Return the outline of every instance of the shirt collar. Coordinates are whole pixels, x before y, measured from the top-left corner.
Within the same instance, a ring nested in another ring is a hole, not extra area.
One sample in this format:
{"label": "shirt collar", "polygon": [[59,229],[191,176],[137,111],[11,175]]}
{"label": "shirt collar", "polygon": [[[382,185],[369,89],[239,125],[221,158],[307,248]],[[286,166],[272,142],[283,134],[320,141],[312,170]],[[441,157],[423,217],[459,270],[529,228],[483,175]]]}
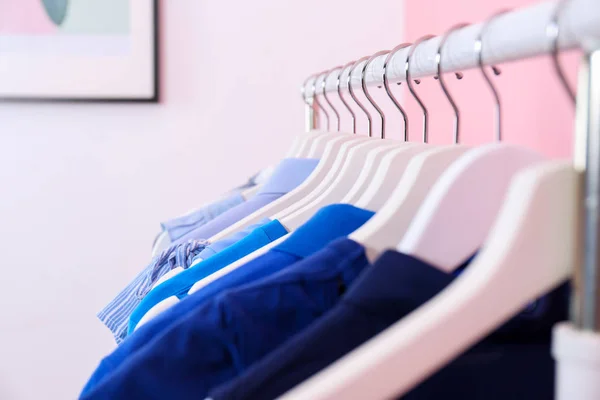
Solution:
{"label": "shirt collar", "polygon": [[369,220],[374,214],[374,212],[366,210],[347,204],[333,204],[322,208],[311,218],[304,224],[291,234],[285,241],[274,248],[276,250],[288,253],[296,256],[300,258],[306,258],[326,246],[331,242],[341,237],[345,237],[357,229]]}
{"label": "shirt collar", "polygon": [[289,192],[295,188],[300,184],[312,173],[319,161],[319,159],[304,158],[287,158],[282,160],[273,172],[270,178],[259,191],[256,195],[265,194],[284,194]]}

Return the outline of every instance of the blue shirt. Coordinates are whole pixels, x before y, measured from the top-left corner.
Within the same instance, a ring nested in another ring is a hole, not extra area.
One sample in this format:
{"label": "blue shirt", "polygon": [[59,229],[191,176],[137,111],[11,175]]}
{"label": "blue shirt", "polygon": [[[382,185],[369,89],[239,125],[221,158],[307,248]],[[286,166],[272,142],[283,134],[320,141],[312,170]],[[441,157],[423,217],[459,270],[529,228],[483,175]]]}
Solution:
{"label": "blue shirt", "polygon": [[[373,266],[362,274],[335,308],[318,321],[255,364],[238,377],[213,390],[208,397],[215,400],[271,399],[276,398],[323,369],[428,301],[452,282],[456,274],[448,274],[412,257],[389,250],[381,256]],[[566,318],[567,308],[566,288],[561,287],[535,303],[535,307],[529,307],[473,348],[401,398],[414,400],[419,399],[552,399],[553,364],[550,354],[550,330],[555,323]]]}
{"label": "blue shirt", "polygon": [[201,226],[214,219],[228,210],[246,201],[240,193],[233,193],[224,198],[214,202],[199,209],[186,214],[161,223],[162,229],[167,232],[171,241],[175,241],[196,228]]}
{"label": "blue shirt", "polygon": [[257,223],[249,226],[241,231],[232,234],[224,239],[217,241],[206,246],[194,259],[194,263],[201,260],[205,260],[218,253],[224,250],[228,247],[236,243],[247,236],[255,229],[263,226],[271,222],[271,218],[264,218]]}
{"label": "blue shirt", "polygon": [[177,267],[188,268],[192,263],[195,257],[209,242],[196,240],[192,240],[178,245],[173,245],[153,258],[152,262],[110,302],[96,315],[100,320],[112,333],[117,343],[121,343],[126,336],[129,319],[132,311],[136,308],[155,282],[172,269]]}
{"label": "blue shirt", "polygon": [[210,238],[221,231],[289,192],[295,188],[305,180],[312,172],[318,163],[319,159],[305,159],[292,158],[282,160],[276,168],[269,179],[255,196],[243,203],[225,212],[209,222],[197,228],[178,239],[175,243],[180,243],[192,239],[205,239]]}
{"label": "blue shirt", "polygon": [[290,235],[285,241],[272,249],[268,252],[213,282],[185,299],[138,329],[111,354],[102,361],[86,385],[84,393],[92,389],[106,376],[120,365],[132,354],[137,351],[171,326],[181,318],[197,310],[203,303],[224,291],[257,281],[280,271],[302,259],[307,258],[336,239],[349,234],[369,220],[374,213],[345,204],[338,204],[325,207],[320,210],[307,222]]}
{"label": "blue shirt", "polygon": [[186,297],[188,292],[195,283],[252,252],[274,241],[288,233],[285,227],[279,221],[275,220],[255,229],[245,237],[236,243],[230,246],[223,251],[205,260],[200,262],[153,288],[143,299],[130,315],[128,334],[132,333],[139,322],[150,309],[160,302],[172,296],[180,298]]}
{"label": "blue shirt", "polygon": [[[169,237],[170,241],[176,240],[198,227],[203,225],[224,212],[244,202],[245,198],[241,195],[243,191],[262,183],[272,174],[273,167],[268,167],[250,177],[247,182],[231,190],[220,199],[208,205],[179,217],[173,218],[161,224],[163,230]],[[160,234],[155,241],[160,237]]]}
{"label": "blue shirt", "polygon": [[368,264],[363,247],[348,239],[339,239],[315,254],[274,275],[255,283],[224,292],[207,302],[133,355],[90,391],[82,393],[81,399],[124,399],[141,398],[172,399],[203,398],[210,389],[231,379],[290,337],[305,328],[334,306],[346,289],[365,268]]}

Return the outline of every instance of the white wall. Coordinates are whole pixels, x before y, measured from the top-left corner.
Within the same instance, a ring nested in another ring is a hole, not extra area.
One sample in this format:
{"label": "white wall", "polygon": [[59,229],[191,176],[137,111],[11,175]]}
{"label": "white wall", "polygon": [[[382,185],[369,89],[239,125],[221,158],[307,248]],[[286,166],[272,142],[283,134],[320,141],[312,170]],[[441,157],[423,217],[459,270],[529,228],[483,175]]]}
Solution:
{"label": "white wall", "polygon": [[303,130],[303,109],[298,90],[300,82],[309,74],[401,42],[403,16],[400,1],[376,0],[369,2],[338,0],[324,2],[316,0],[294,1],[267,0],[231,2],[180,0],[162,2],[161,24],[163,97],[161,105],[19,104],[0,104],[0,232],[2,275],[0,294],[0,399],[73,399],[102,356],[115,346],[108,331],[95,318],[95,313],[148,262],[151,244],[160,220],[180,213],[243,181],[251,172],[278,160],[288,148],[294,134]]}

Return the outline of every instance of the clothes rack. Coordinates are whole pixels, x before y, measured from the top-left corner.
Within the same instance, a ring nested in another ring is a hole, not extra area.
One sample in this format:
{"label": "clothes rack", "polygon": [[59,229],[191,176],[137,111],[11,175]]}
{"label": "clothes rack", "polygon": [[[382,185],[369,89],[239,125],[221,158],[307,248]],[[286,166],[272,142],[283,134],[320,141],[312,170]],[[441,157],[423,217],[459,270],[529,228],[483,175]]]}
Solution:
{"label": "clothes rack", "polygon": [[[578,87],[574,158],[574,167],[581,172],[584,183],[581,195],[581,253],[575,266],[571,323],[556,326],[553,340],[553,352],[557,362],[557,399],[595,400],[600,398],[600,382],[597,378],[600,368],[600,72],[600,3],[596,0],[574,0],[563,3],[556,1],[546,2],[498,15],[487,28],[481,40],[483,66],[520,60],[552,53],[555,45],[550,31],[557,16],[555,27],[559,28],[557,50],[581,49],[584,53],[581,63]],[[480,67],[476,45],[484,23],[478,23],[455,30],[443,45],[444,58],[440,63],[444,72],[456,72]],[[348,74],[352,69],[352,75],[349,80],[353,87],[360,85],[363,62],[355,69],[338,67],[307,79],[301,88],[306,105],[306,130],[316,129],[318,110],[314,95],[320,95],[322,86],[328,92],[336,91],[338,87],[347,88]],[[442,36],[437,36],[421,43],[410,58],[411,78],[432,77],[437,73],[436,57]],[[388,67],[390,81],[402,82],[406,81],[406,59],[411,47],[407,47],[394,54]],[[380,85],[383,81],[383,66],[387,55],[381,55],[367,65],[365,79],[367,85]]]}
{"label": "clothes rack", "polygon": [[[489,65],[524,59],[547,54],[551,51],[552,43],[547,32],[558,2],[552,1],[538,4],[499,15],[486,29],[482,42],[484,64]],[[558,45],[561,50],[577,48],[591,49],[598,45],[600,34],[600,6],[596,0],[574,0],[565,4],[559,16],[558,23],[560,30]],[[478,59],[474,46],[484,23],[480,22],[454,31],[443,46],[444,55],[441,66],[445,73],[478,68]],[[437,36],[420,44],[411,57],[411,77],[418,78],[436,75],[437,66],[436,61],[437,49],[442,37]],[[405,62],[410,46],[395,54],[388,67],[390,81],[405,82]],[[367,85],[379,85],[383,82],[382,71],[386,56],[382,55],[373,60],[367,68],[365,78]],[[326,90],[331,93],[337,89],[336,82],[338,68],[328,71],[326,81]],[[353,70],[351,79],[352,85],[358,87],[361,81],[360,66],[363,62]],[[308,101],[312,100],[314,76],[305,82],[305,91]],[[347,88],[346,78],[350,68],[345,68],[341,75],[340,87]],[[319,75],[315,86],[319,88],[324,76]]]}

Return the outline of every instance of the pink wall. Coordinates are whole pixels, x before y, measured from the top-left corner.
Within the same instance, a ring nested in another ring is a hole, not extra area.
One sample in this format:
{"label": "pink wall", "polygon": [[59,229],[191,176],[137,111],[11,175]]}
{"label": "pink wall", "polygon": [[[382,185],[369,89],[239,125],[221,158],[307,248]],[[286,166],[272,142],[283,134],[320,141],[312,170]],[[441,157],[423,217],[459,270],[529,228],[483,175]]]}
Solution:
{"label": "pink wall", "polygon": [[[554,74],[549,56],[536,59],[501,65],[502,75],[493,79],[501,95],[504,117],[503,140],[536,149],[550,156],[565,158],[571,156],[573,139],[573,108]],[[405,19],[406,39],[413,42],[425,34],[443,35],[451,26],[461,22],[473,23],[486,20],[497,11],[525,6],[539,2],[535,0],[498,0],[492,1],[470,0],[405,0]],[[462,144],[478,144],[491,141],[493,137],[493,104],[491,95],[478,70],[465,72],[464,80],[458,81],[448,74],[446,81],[461,111]],[[452,136],[452,115],[450,107],[442,93],[438,82],[430,78],[415,87],[430,111],[430,143],[450,143]],[[410,130],[411,140],[420,140],[421,124],[420,110],[407,89],[402,89],[412,125]],[[571,81],[575,83],[578,55],[573,52],[562,59]]]}

